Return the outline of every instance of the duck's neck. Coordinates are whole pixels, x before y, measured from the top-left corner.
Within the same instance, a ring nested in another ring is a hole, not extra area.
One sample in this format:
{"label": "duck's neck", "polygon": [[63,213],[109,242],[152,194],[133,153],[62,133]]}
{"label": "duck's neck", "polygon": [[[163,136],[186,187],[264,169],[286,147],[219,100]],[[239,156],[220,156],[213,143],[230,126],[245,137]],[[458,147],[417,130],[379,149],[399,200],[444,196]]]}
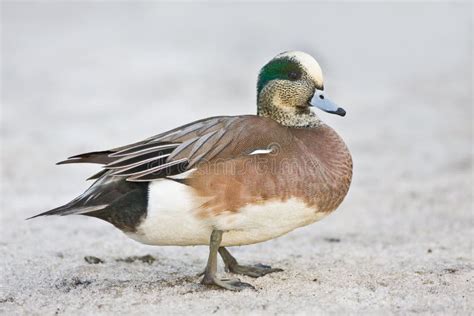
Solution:
{"label": "duck's neck", "polygon": [[287,127],[304,128],[311,128],[320,126],[323,124],[319,117],[315,114],[306,106],[302,107],[286,106],[275,101],[275,98],[270,97],[268,94],[258,95],[257,106],[257,115],[270,118]]}

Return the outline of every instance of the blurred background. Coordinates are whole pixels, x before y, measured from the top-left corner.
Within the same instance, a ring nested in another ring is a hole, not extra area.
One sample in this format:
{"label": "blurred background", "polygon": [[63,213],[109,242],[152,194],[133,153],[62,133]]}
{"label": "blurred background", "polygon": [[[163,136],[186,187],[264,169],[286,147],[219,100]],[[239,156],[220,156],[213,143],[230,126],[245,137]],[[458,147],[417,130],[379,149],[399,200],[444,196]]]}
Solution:
{"label": "blurred background", "polygon": [[[473,223],[472,168],[473,157],[472,50],[472,4],[467,2],[341,3],[317,2],[200,3],[116,2],[1,2],[1,147],[0,312],[70,313],[167,312],[235,313],[356,312],[366,311],[464,313],[473,309]],[[53,163],[80,152],[106,149],[142,139],[193,120],[216,115],[255,114],[256,80],[259,68],[277,54],[287,50],[302,50],[315,56],[324,70],[326,94],[348,111],[345,118],[319,113],[321,118],[343,136],[355,159],[353,185],[341,208],[322,222],[300,229],[274,241],[233,250],[243,262],[264,262],[285,268],[285,272],[250,281],[260,289],[257,294],[249,292],[234,294],[202,289],[194,275],[203,269],[207,255],[206,248],[158,248],[136,244],[106,223],[82,217],[23,219],[71,200],[89,185],[83,180],[96,171],[98,166],[57,166]],[[153,265],[117,262],[117,257],[150,254],[157,259]],[[104,259],[103,265],[90,265],[82,259],[89,254]]]}

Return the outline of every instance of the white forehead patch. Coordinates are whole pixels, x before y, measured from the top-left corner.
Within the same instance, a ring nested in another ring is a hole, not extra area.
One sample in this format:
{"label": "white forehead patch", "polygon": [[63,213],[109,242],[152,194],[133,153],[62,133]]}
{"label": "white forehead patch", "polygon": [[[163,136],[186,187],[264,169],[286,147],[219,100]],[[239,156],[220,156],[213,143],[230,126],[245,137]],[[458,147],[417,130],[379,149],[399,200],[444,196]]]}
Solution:
{"label": "white forehead patch", "polygon": [[274,58],[287,57],[296,60],[304,67],[306,71],[313,79],[316,83],[322,86],[323,84],[323,77],[321,68],[318,62],[310,55],[304,52],[298,51],[290,51],[279,54]]}

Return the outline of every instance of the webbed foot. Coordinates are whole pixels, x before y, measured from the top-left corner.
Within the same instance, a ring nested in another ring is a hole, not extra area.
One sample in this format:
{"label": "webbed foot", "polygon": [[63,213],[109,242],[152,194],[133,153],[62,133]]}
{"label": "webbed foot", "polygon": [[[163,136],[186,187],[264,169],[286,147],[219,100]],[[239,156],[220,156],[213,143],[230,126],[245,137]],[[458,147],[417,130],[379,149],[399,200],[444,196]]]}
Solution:
{"label": "webbed foot", "polygon": [[281,272],[284,270],[277,268],[273,268],[270,266],[261,264],[251,265],[242,265],[238,264],[237,260],[232,256],[228,250],[223,247],[219,247],[219,252],[225,264],[226,271],[237,274],[245,275],[256,278],[261,277],[268,274],[277,272]]}
{"label": "webbed foot", "polygon": [[261,264],[251,265],[243,265],[237,264],[235,265],[230,265],[228,268],[229,272],[248,276],[255,278],[261,277],[271,273],[280,272],[284,271],[282,270],[284,269],[277,268],[273,268],[270,266]]}
{"label": "webbed foot", "polygon": [[241,282],[240,279],[220,279],[215,277],[210,279],[204,277],[201,283],[207,285],[213,285],[229,290],[236,291],[240,291],[246,289],[255,289],[252,285],[244,282]]}

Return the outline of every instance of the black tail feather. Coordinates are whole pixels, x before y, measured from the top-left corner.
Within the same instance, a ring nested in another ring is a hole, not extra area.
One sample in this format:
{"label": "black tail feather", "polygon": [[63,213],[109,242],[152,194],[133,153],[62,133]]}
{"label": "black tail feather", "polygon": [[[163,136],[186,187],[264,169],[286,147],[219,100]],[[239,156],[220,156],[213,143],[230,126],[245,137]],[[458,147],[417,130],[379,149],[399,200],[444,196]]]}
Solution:
{"label": "black tail feather", "polygon": [[70,210],[71,211],[69,203],[64,205],[50,210],[36,215],[28,218],[25,220],[28,220],[36,218],[42,216],[46,216],[57,215],[62,216],[66,215],[71,214]]}
{"label": "black tail feather", "polygon": [[107,204],[87,206],[77,206],[77,204],[73,201],[70,203],[53,209],[26,219],[27,220],[42,216],[47,216],[56,215],[63,216],[76,214],[80,214],[87,215],[87,213],[104,209],[108,206]]}

